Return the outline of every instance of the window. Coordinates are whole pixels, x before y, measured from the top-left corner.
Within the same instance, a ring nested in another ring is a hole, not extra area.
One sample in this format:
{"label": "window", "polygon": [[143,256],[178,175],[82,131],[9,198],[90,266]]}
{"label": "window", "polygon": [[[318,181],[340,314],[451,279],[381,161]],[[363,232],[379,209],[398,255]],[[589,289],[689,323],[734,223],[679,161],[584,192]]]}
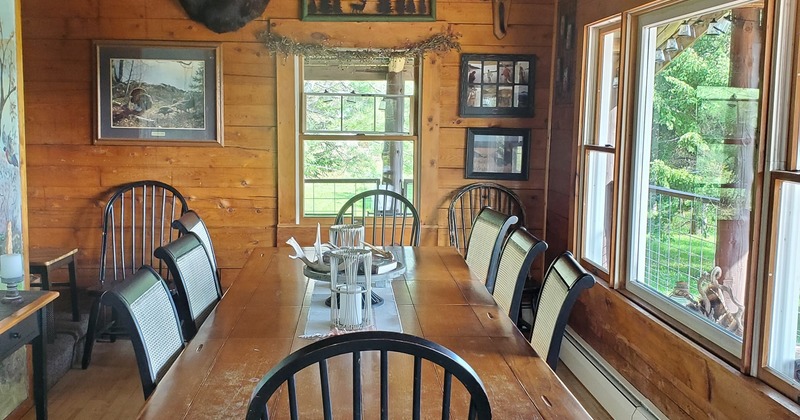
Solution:
{"label": "window", "polygon": [[[773,90],[781,94],[773,96],[773,102],[793,103],[793,129],[786,129],[786,134],[775,139],[775,147],[769,148],[772,154],[768,160],[768,214],[769,226],[767,230],[768,246],[763,310],[766,314],[762,344],[762,358],[758,376],[796,401],[800,401],[800,257],[800,182],[800,157],[797,152],[800,148],[800,98],[800,74],[791,70],[792,64],[789,54],[776,56],[773,72],[774,85],[787,87],[783,92],[777,87]],[[797,51],[797,28],[787,29],[778,24],[776,44],[786,43],[794,52],[794,69],[800,65],[800,55]],[[775,113],[787,121],[788,110],[782,110]],[[790,91],[794,82],[794,98],[791,102],[786,91]],[[773,132],[783,132],[780,128]]]}
{"label": "window", "polygon": [[417,144],[417,67],[414,59],[394,59],[368,60],[356,63],[342,63],[324,59],[304,58],[302,70],[302,87],[299,142],[301,146],[301,167],[300,204],[302,217],[333,217],[350,197],[363,191],[380,188],[396,191],[414,201],[415,159]]}
{"label": "window", "polygon": [[[620,40],[615,18],[588,25],[581,118],[580,203],[576,214],[578,247],[582,264],[608,280],[609,284],[722,358],[755,375],[796,401],[800,400],[800,208],[800,55],[797,48],[800,14],[797,1],[767,3],[755,1],[697,0],[646,5],[623,14],[621,27],[630,28]],[[764,80],[770,80],[769,96],[763,88]],[[744,319],[747,311],[755,315],[752,320]],[[623,57],[618,63],[615,50]]]}
{"label": "window", "polygon": [[582,127],[582,151],[583,197],[580,220],[581,224],[581,259],[592,268],[594,273],[607,279],[610,266],[612,231],[612,206],[614,194],[614,170],[616,151],[616,131],[619,78],[620,40],[619,17],[591,25],[587,30],[586,83],[584,89],[584,119]]}
{"label": "window", "polygon": [[717,0],[680,3],[639,17],[635,72],[636,80],[631,151],[630,207],[627,288],[636,295],[712,341],[736,357],[741,356],[745,301],[752,247],[751,228],[754,194],[754,172],[759,145],[761,88],[763,73],[764,10],[761,2],[722,2]]}

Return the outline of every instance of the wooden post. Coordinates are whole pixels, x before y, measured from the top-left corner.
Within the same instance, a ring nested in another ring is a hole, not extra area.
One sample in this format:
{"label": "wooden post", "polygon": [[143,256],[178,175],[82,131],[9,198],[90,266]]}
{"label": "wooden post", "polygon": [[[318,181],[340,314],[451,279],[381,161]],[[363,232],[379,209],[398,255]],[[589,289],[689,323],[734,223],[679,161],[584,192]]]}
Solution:
{"label": "wooden post", "polygon": [[[722,211],[718,220],[717,233],[718,237],[716,250],[717,262],[723,273],[722,282],[732,288],[734,296],[740,302],[744,302],[747,276],[747,266],[750,243],[750,220],[756,150],[757,132],[757,124],[745,124],[737,120],[736,138],[731,141],[736,149],[736,167],[732,168],[736,176],[736,181],[723,189],[721,200]],[[760,84],[762,55],[764,44],[763,28],[760,24],[760,8],[740,8],[733,9],[731,15],[730,86],[742,88],[758,88]]]}

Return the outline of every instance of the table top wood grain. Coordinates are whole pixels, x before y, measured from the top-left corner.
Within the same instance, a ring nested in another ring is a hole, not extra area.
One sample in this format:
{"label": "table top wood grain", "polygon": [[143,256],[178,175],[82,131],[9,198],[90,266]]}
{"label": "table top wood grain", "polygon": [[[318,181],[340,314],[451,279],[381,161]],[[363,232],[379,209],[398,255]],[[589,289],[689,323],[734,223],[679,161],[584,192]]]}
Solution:
{"label": "table top wood grain", "polygon": [[[159,384],[139,414],[141,419],[188,418],[194,419],[243,418],[253,389],[266,372],[291,352],[309,344],[310,340],[299,338],[304,332],[312,290],[302,272],[302,262],[288,258],[291,248],[258,248],[253,250],[245,265],[218,305]],[[497,306],[485,287],[469,270],[453,247],[398,247],[391,250],[408,266],[406,274],[392,283],[404,332],[424,337],[444,345],[465,359],[478,373],[487,391],[495,419],[590,418],[580,404]],[[391,418],[408,418],[406,411],[408,395],[401,392],[391,392]],[[332,388],[345,394],[348,387],[348,375],[335,373],[337,364],[332,363]],[[392,376],[392,383],[401,383],[410,377],[410,369],[404,369]],[[352,408],[343,407],[339,415],[343,418],[350,417]],[[319,418],[312,407],[304,418]],[[435,398],[437,392],[423,392],[427,399]],[[377,396],[365,395],[365,401],[378,401]],[[366,368],[367,381],[375,382]],[[423,417],[438,417],[433,412]],[[287,417],[279,412],[275,418]],[[465,396],[456,394],[454,400]]]}
{"label": "table top wood grain", "polygon": [[[10,303],[0,303],[0,334],[4,333],[35,312],[54,300],[59,296],[59,292],[49,291],[18,291],[22,297],[22,301]],[[5,293],[5,291],[0,291],[0,299]]]}

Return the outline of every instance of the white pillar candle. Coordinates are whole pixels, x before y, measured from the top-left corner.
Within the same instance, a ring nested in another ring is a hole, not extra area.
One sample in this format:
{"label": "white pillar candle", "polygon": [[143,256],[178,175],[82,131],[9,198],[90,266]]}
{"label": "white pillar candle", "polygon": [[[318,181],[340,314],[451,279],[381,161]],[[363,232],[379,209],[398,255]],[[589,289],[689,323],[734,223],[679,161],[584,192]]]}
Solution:
{"label": "white pillar candle", "polygon": [[346,285],[340,288],[341,293],[339,293],[340,305],[340,320],[341,324],[351,326],[360,326],[362,322],[362,311],[360,287],[356,285]]}
{"label": "white pillar candle", "polygon": [[24,275],[23,260],[23,255],[14,253],[16,254],[10,254],[0,255],[0,277],[6,279],[10,279],[22,277]]}

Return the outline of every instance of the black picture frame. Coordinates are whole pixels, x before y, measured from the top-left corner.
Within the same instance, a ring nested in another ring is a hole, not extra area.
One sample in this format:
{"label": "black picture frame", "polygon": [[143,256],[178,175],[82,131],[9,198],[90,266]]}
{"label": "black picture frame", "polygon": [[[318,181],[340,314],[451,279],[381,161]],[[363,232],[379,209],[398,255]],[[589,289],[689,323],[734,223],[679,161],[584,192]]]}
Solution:
{"label": "black picture frame", "polygon": [[515,55],[461,54],[460,79],[459,112],[460,117],[534,117],[534,95],[536,55]]}
{"label": "black picture frame", "polygon": [[529,175],[530,129],[508,128],[468,128],[465,158],[465,179],[527,180]]}
{"label": "black picture frame", "polygon": [[[307,21],[436,21],[436,0],[304,0],[300,0],[301,20]],[[397,9],[402,6],[402,10]]]}
{"label": "black picture frame", "polygon": [[93,45],[95,56],[95,120],[94,143],[110,144],[173,145],[179,144],[208,145],[223,145],[222,122],[221,46],[217,43],[171,42],[151,41],[95,41]]}

